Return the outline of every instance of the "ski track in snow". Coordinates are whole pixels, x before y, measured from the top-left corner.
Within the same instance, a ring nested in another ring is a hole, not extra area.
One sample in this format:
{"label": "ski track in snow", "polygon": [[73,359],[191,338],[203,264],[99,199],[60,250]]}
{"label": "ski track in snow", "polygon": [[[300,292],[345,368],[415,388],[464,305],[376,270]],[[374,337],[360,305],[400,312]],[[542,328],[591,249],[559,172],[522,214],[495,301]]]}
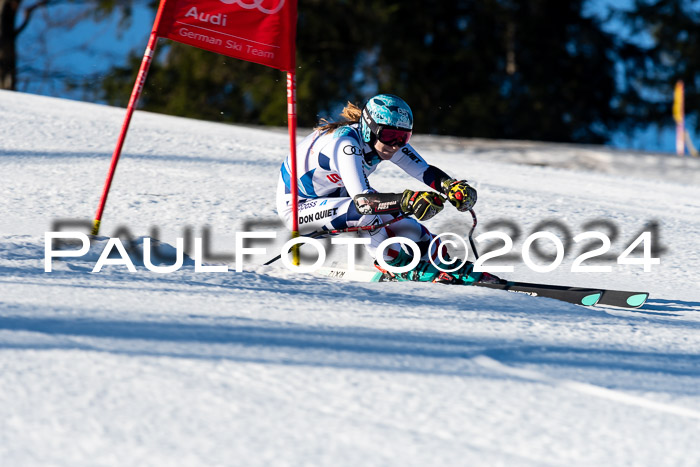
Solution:
{"label": "ski track in snow", "polygon": [[630,395],[589,384],[551,378],[541,373],[529,370],[510,367],[503,364],[487,356],[482,355],[473,358],[473,361],[482,366],[496,371],[526,379],[545,382],[553,385],[560,386],[569,390],[591,395],[606,399],[657,411],[673,414],[700,420],[700,411],[654,402],[643,398],[631,396]]}
{"label": "ski track in snow", "polygon": [[[521,230],[514,252],[539,223],[556,218],[577,235],[591,221],[608,220],[620,230],[610,253],[619,254],[649,221],[659,221],[662,263],[646,273],[638,266],[613,265],[613,273],[587,274],[569,272],[577,249],[553,273],[537,274],[515,260],[514,280],[649,291],[652,297],[642,309],[584,308],[551,300],[478,288],[398,283],[355,283],[290,272],[279,264],[260,266],[287,238],[274,213],[274,191],[288,142],[284,132],[207,123],[136,111],[105,212],[101,235],[127,230],[138,242],[157,228],[164,252],[172,253],[176,237],[211,232],[210,248],[231,271],[197,273],[189,256],[179,272],[154,274],[135,256],[136,274],[119,265],[91,272],[107,240],[95,241],[86,257],[52,261],[52,273],[44,273],[44,235],[58,219],[91,222],[125,110],[0,90],[0,168],[3,173],[0,254],[0,465],[55,465],[610,465],[691,466],[700,464],[697,440],[700,436],[700,194],[700,160],[582,146],[415,136],[415,146],[428,161],[474,183],[479,191],[477,235],[496,219],[513,221]],[[267,244],[269,255],[246,256],[243,272],[234,272],[235,233],[246,230],[276,230],[278,239]],[[467,233],[472,219],[448,208],[426,225],[436,232]],[[378,190],[422,187],[393,167],[383,167],[370,179]],[[334,249],[327,261],[344,261],[345,252]]]}

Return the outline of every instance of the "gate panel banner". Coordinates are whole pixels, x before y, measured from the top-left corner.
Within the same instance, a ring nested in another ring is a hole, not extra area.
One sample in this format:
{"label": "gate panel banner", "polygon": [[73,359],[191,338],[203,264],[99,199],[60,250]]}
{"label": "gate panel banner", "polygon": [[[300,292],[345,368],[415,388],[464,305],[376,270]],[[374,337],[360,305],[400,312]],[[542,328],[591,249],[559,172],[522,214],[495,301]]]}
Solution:
{"label": "gate panel banner", "polygon": [[158,36],[224,55],[268,66],[289,72],[294,72],[297,7],[297,0],[164,0],[163,13],[157,32]]}

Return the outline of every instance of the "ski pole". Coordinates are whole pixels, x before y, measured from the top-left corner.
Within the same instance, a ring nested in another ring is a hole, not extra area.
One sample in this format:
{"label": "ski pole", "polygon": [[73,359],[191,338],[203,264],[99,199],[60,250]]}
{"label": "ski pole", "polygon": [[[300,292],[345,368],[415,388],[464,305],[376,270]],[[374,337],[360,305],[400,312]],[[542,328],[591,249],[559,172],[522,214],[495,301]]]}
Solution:
{"label": "ski pole", "polygon": [[479,256],[473,238],[473,233],[477,225],[477,218],[475,213],[473,209],[468,210],[471,214],[473,218],[473,225],[468,235],[469,242],[475,257],[478,261]]}
{"label": "ski pole", "polygon": [[[407,217],[408,216],[402,214],[395,218],[380,224],[363,226],[348,227],[343,229],[325,230],[316,231],[305,235],[301,235],[301,237],[306,237],[315,239],[337,234],[361,231],[374,231],[385,227]],[[282,254],[280,254],[263,264],[266,266],[275,262],[281,258]]]}

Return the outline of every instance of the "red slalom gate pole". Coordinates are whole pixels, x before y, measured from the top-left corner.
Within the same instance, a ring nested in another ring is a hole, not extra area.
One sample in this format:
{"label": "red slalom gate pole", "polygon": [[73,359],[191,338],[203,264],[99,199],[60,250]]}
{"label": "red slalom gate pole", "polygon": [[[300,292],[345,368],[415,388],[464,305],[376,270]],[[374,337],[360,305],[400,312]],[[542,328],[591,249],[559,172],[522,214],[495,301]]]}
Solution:
{"label": "red slalom gate pole", "polygon": [[[290,146],[291,184],[292,219],[292,238],[299,237],[298,218],[298,194],[297,171],[296,144],[296,129],[297,125],[296,104],[296,78],[295,73],[287,72],[287,93],[289,142]],[[300,265],[299,250],[299,245],[295,244],[292,250],[292,264],[296,265]]]}
{"label": "red slalom gate pole", "polygon": [[113,153],[109,170],[98,207],[96,213],[91,234],[94,236],[98,235],[102,217],[108,195],[114,176],[128,130],[132,116],[144,86],[156,47],[158,38],[157,31],[166,1],[162,1],[159,7],[149,40],[147,45],[128,105],[126,115],[115,149]]}

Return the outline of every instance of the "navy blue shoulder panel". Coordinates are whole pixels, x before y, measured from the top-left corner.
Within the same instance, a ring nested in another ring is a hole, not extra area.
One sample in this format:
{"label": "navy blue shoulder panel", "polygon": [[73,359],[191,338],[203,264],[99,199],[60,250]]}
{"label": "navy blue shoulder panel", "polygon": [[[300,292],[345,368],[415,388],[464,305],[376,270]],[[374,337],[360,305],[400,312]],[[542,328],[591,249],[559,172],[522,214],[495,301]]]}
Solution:
{"label": "navy blue shoulder panel", "polygon": [[330,163],[330,158],[323,154],[324,153],[319,153],[318,158],[318,160],[319,166],[325,170],[329,171],[331,170]]}

